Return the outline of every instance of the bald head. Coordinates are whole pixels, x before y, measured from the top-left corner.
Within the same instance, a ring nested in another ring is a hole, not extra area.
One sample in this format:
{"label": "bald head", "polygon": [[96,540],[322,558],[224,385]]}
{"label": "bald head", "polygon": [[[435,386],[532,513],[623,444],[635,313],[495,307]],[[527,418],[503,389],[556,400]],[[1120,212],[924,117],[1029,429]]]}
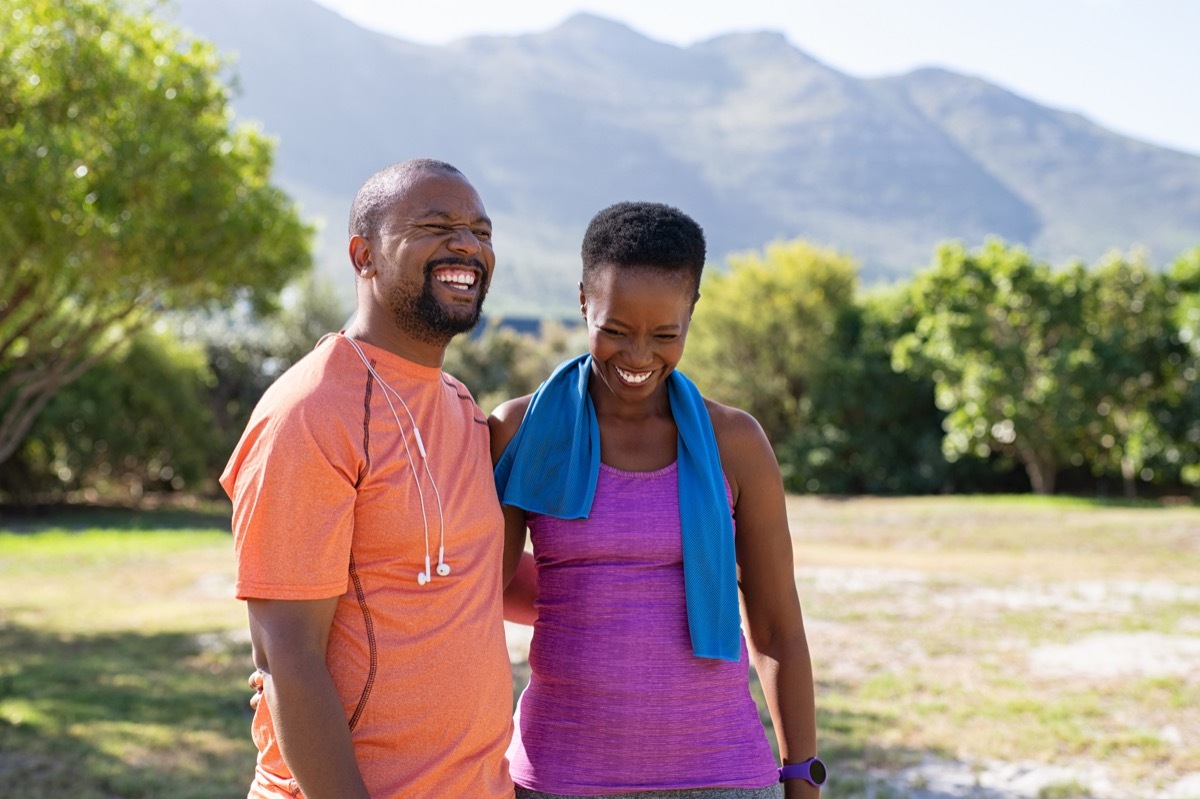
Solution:
{"label": "bald head", "polygon": [[383,219],[399,198],[403,196],[412,185],[423,176],[431,173],[455,176],[467,180],[460,170],[448,163],[434,159],[422,158],[408,160],[385,168],[371,176],[358,190],[351,208],[348,231],[350,236],[358,235],[368,239],[376,237]]}

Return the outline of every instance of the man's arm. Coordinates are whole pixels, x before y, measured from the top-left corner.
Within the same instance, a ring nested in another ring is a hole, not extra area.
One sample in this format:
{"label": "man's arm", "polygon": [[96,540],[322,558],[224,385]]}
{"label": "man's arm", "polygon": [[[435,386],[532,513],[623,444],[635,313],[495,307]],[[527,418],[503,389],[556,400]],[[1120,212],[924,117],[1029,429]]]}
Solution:
{"label": "man's arm", "polygon": [[251,635],[257,665],[263,676],[263,697],[267,701],[283,758],[307,799],[370,799],[355,759],[347,719],[326,664],[327,638],[339,598],[300,601],[251,599],[247,602]]}

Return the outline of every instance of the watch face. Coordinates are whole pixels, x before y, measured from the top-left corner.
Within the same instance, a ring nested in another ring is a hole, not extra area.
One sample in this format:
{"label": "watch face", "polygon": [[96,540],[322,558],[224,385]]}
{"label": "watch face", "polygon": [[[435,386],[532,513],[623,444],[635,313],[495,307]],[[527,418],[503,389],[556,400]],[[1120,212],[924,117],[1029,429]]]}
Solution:
{"label": "watch face", "polygon": [[827,775],[826,769],[822,761],[814,758],[809,765],[811,781],[817,785],[821,785],[825,782]]}

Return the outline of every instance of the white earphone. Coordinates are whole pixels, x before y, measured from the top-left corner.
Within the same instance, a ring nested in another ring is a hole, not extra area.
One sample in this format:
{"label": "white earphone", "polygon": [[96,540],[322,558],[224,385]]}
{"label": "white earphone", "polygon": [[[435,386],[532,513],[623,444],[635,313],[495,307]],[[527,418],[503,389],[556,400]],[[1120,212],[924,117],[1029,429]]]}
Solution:
{"label": "white earphone", "polygon": [[375,370],[358,343],[353,339],[343,334],[342,338],[351,345],[369,372],[380,385],[383,390],[383,395],[397,425],[407,458],[417,486],[421,507],[425,544],[424,571],[417,573],[417,583],[422,586],[426,585],[432,578],[428,520],[425,508],[425,497],[419,472],[413,460],[400,418],[392,401],[393,397],[399,401],[410,421],[417,447],[426,476],[435,498],[439,519],[439,536],[438,559],[436,570],[437,576],[446,577],[450,575],[451,569],[444,559],[445,543],[444,516],[439,493],[428,464],[426,451],[414,417],[402,396],[385,381]]}

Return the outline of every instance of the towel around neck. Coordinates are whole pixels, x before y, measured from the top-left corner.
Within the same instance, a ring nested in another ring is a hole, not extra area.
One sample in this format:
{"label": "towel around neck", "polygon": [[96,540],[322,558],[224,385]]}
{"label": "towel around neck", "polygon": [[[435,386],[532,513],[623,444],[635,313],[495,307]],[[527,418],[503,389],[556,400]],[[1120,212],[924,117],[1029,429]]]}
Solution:
{"label": "towel around neck", "polygon": [[[667,378],[668,398],[678,431],[677,466],[687,614],[692,645],[695,656],[739,661],[741,642],[733,524],[715,434],[703,398],[693,382],[676,370]],[[495,482],[501,503],[564,519],[587,518],[599,479],[600,435],[595,409],[587,389],[593,360],[589,354],[562,363],[533,395],[521,425],[495,466]]]}

